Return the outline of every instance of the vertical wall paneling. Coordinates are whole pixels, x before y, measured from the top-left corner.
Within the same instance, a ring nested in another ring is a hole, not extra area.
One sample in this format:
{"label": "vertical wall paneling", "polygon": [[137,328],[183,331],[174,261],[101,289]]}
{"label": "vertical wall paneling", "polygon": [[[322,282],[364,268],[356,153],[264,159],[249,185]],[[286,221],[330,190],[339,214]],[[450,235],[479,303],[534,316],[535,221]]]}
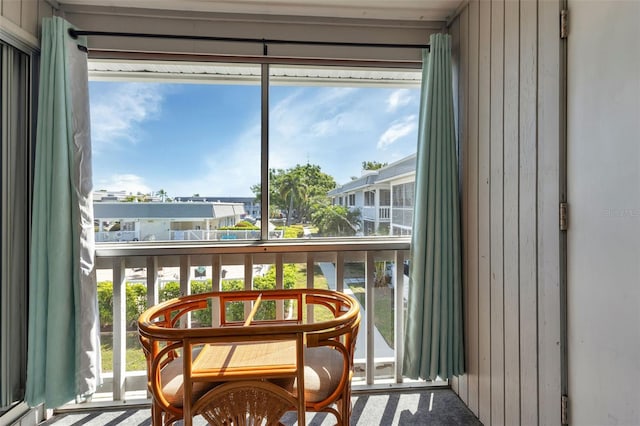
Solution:
{"label": "vertical wall paneling", "polygon": [[[452,38],[452,64],[453,68],[452,75],[453,92],[452,94],[454,99],[457,99],[459,90],[459,69],[460,65],[459,63],[460,29],[460,25],[459,21],[455,21],[450,27],[448,32]],[[454,375],[449,382],[452,390],[458,394],[460,394],[459,385],[459,378]],[[460,124],[459,110],[454,108],[455,125],[457,130],[456,133],[459,134],[459,122]]]}
{"label": "vertical wall paneling", "polygon": [[36,26],[37,28],[36,35],[40,33],[41,22],[43,17],[48,17],[53,15],[54,10],[50,3],[45,0],[38,0],[37,5],[38,5],[37,10],[37,19]]}
{"label": "vertical wall paneling", "polygon": [[37,52],[39,50],[40,24],[43,17],[48,17],[53,15],[53,9],[49,3],[45,0],[0,0],[0,40],[27,53]]}
{"label": "vertical wall paneling", "polygon": [[21,25],[24,30],[31,34],[38,34],[38,0],[22,0],[21,15]]}
{"label": "vertical wall paneling", "polygon": [[[466,237],[468,233],[468,218],[465,214],[465,207],[469,201],[469,187],[466,183],[469,178],[469,158],[466,142],[468,138],[468,89],[467,85],[468,77],[468,31],[469,9],[465,8],[459,18],[460,25],[458,34],[460,41],[458,48],[458,83],[458,138],[460,158],[459,162],[462,166],[461,184],[462,188],[462,201],[463,209],[461,213],[463,242],[463,279],[466,280],[469,274],[467,258],[469,252],[467,248],[469,241]],[[459,377],[458,394],[465,403],[469,405],[468,373]],[[463,293],[464,324],[469,325],[469,301],[468,286],[465,286]],[[469,335],[465,330],[465,347],[469,347]],[[465,355],[465,367],[468,372],[469,360]]]}
{"label": "vertical wall paneling", "polygon": [[503,235],[503,187],[504,183],[503,148],[504,85],[504,0],[493,0],[491,4],[491,37],[490,48],[491,54],[490,73],[491,77],[490,114],[490,251],[490,314],[491,338],[490,342],[491,368],[491,424],[496,425],[504,425],[504,302],[503,261],[504,252]]}
{"label": "vertical wall paneling", "polygon": [[511,425],[520,424],[520,345],[513,342],[519,342],[519,308],[520,304],[519,287],[519,123],[519,20],[520,8],[518,0],[505,0],[504,88],[504,185],[503,189],[504,199],[504,277],[504,336],[505,346],[504,350],[505,408],[505,424]]}
{"label": "vertical wall paneling", "polygon": [[559,0],[470,0],[468,7],[450,26],[452,36],[460,39],[456,44],[458,129],[461,141],[462,175],[463,261],[465,312],[466,373],[453,388],[485,425],[513,424],[534,425],[559,424],[561,385],[560,320],[560,251],[557,215],[561,174],[560,161],[560,107],[561,103],[560,44],[558,29]]}
{"label": "vertical wall paneling", "polygon": [[21,25],[21,12],[22,0],[3,0],[1,4],[2,8],[2,17],[19,26]]}
{"label": "vertical wall paneling", "polygon": [[468,148],[467,162],[469,168],[467,185],[469,189],[469,197],[466,210],[468,223],[466,239],[467,255],[466,263],[468,274],[465,280],[468,298],[468,319],[467,323],[468,345],[466,350],[468,377],[468,391],[469,395],[467,404],[474,414],[479,414],[479,329],[479,321],[478,244],[478,231],[479,227],[478,218],[478,127],[479,93],[478,75],[479,59],[479,1],[471,1],[468,10],[469,28],[467,41],[468,47],[468,94],[468,132],[466,144]]}
{"label": "vertical wall paneling", "polygon": [[[558,204],[560,200],[560,104],[559,100],[561,76],[560,63],[560,45],[557,41],[559,36],[558,19],[560,8],[558,2],[538,2],[538,149],[538,232],[538,323],[539,405],[547,407],[558,404],[558,395],[561,391],[561,372],[557,360],[561,357],[560,334],[560,290],[560,234],[558,220]],[[539,412],[539,424],[560,424],[560,409],[554,410],[543,410]]]}
{"label": "vertical wall paneling", "polygon": [[521,424],[538,424],[537,329],[537,221],[536,213],[537,193],[537,21],[537,2],[533,0],[522,0],[520,10],[520,180],[519,194],[520,204],[519,208],[520,226],[520,339],[521,361]]}
{"label": "vertical wall paneling", "polygon": [[478,271],[479,315],[479,418],[485,424],[491,424],[491,415],[490,411],[491,403],[491,326],[490,259],[491,254],[490,239],[490,159],[491,67],[491,51],[490,47],[491,25],[491,2],[487,0],[480,0],[479,43],[479,69],[478,152],[478,220],[479,224],[478,235],[479,244],[478,248],[479,266]]}

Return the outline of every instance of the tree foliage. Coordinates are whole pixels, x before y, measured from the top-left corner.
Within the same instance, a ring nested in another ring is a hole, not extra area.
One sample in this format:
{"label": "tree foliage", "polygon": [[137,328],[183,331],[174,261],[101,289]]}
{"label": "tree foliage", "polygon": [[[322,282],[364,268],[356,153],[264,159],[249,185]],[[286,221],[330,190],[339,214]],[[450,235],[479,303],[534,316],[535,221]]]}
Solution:
{"label": "tree foliage", "polygon": [[312,215],[313,224],[318,227],[319,235],[327,237],[333,237],[354,236],[361,228],[361,213],[359,209],[351,210],[344,206],[338,205],[318,205]]}
{"label": "tree foliage", "polygon": [[363,161],[362,164],[362,169],[365,170],[378,170],[388,165],[387,161],[383,163],[375,161]]}
{"label": "tree foliage", "polygon": [[[126,306],[126,321],[128,329],[135,329],[138,317],[147,309],[147,292],[145,284],[133,283],[127,283],[125,288]],[[113,285],[111,281],[106,281],[97,283],[97,293],[100,323],[102,328],[111,328],[113,324]]]}
{"label": "tree foliage", "polygon": [[[333,177],[323,172],[320,166],[311,164],[306,164],[287,169],[269,169],[269,187],[270,207],[274,207],[286,213],[288,226],[294,214],[300,222],[309,221],[314,204],[326,199],[327,192],[336,187],[336,183]],[[251,188],[258,199],[260,196],[260,185],[255,185]]]}

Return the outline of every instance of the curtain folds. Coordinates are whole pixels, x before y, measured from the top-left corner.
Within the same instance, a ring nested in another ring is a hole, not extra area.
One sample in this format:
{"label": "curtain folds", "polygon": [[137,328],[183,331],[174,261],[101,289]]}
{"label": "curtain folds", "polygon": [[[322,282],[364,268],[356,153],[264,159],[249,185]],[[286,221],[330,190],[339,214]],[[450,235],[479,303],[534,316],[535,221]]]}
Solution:
{"label": "curtain folds", "polygon": [[416,166],[415,199],[412,239],[412,247],[403,370],[405,377],[433,380],[437,377],[447,378],[464,373],[461,280],[461,266],[458,168],[453,103],[450,35],[433,34],[430,41],[430,51],[423,52],[423,71]]}
{"label": "curtain folds", "polygon": [[77,46],[83,40],[74,40],[66,33],[70,25],[60,17],[43,19],[34,183],[29,293],[29,327],[26,402],[33,406],[43,403],[49,408],[55,408],[74,399],[82,401],[94,393],[100,379],[99,325],[94,264],[94,240],[92,200],[91,153],[88,100],[87,56]]}

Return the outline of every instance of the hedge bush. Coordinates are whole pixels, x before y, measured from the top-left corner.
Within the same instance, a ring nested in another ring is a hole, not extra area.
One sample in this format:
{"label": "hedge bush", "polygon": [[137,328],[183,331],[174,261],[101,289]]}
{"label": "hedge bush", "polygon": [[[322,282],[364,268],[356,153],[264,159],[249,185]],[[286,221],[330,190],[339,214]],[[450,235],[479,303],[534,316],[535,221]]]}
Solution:
{"label": "hedge bush", "polygon": [[[147,309],[147,290],[145,284],[135,283],[127,283],[125,288],[126,294],[126,319],[127,327],[132,329],[136,327],[137,318]],[[99,313],[101,328],[105,329],[113,327],[113,285],[111,281],[98,282],[97,290]]]}
{"label": "hedge bush", "polygon": [[[138,318],[147,308],[147,290],[145,284],[135,283],[126,283],[126,320],[128,329],[135,329]],[[98,282],[98,303],[101,328],[110,329],[113,325],[113,284],[109,281]],[[275,289],[275,268],[271,267],[265,275],[254,277],[254,288],[258,290]],[[159,301],[162,302],[181,296],[180,283],[176,281],[166,282],[159,292]],[[232,302],[226,308],[226,316],[228,321],[242,321],[244,317],[244,304],[240,302]],[[283,281],[283,287],[288,290],[295,287],[297,269],[296,265],[288,264],[284,266]],[[203,327],[211,324],[211,301],[206,309],[192,312],[192,320]],[[256,315],[255,319],[267,319],[275,317],[275,301],[268,301],[263,303]],[[211,291],[213,283],[209,280],[192,280],[191,285],[191,293],[196,294]],[[222,280],[222,291],[243,290],[245,283],[241,280]]]}

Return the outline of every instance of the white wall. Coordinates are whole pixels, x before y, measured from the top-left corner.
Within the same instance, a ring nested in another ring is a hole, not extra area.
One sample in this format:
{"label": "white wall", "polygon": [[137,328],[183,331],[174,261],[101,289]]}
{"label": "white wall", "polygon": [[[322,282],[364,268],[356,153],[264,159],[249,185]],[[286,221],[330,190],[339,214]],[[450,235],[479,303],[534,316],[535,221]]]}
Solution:
{"label": "white wall", "polygon": [[570,29],[568,49],[568,197],[570,205],[570,226],[568,236],[568,326],[570,422],[576,425],[640,425],[640,1],[569,1]]}

